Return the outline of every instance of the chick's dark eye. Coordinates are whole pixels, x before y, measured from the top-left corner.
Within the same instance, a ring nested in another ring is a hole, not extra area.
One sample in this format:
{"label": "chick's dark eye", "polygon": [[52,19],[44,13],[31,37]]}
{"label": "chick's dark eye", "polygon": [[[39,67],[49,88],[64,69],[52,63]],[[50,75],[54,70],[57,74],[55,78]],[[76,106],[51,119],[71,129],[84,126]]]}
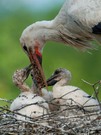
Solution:
{"label": "chick's dark eye", "polygon": [[60,72],[61,71],[57,70],[53,73],[55,74],[59,74]]}
{"label": "chick's dark eye", "polygon": [[23,49],[27,52],[28,52],[27,48],[24,44]]}

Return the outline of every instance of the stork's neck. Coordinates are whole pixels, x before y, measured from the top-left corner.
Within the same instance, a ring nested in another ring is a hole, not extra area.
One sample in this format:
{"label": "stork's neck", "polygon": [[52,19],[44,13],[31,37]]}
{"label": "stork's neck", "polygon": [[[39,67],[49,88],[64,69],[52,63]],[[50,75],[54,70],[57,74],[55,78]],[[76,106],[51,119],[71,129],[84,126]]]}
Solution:
{"label": "stork's neck", "polygon": [[41,21],[36,23],[37,27],[39,27],[38,31],[39,31],[40,31],[40,35],[39,32],[38,33],[38,38],[42,37],[41,38],[46,42],[47,41],[58,41],[58,43],[60,39],[58,30],[57,29],[54,23],[54,20],[50,21]]}
{"label": "stork's neck", "polygon": [[56,83],[53,87],[56,89],[59,87],[61,87],[66,86],[69,82],[70,81],[66,79],[62,79]]}

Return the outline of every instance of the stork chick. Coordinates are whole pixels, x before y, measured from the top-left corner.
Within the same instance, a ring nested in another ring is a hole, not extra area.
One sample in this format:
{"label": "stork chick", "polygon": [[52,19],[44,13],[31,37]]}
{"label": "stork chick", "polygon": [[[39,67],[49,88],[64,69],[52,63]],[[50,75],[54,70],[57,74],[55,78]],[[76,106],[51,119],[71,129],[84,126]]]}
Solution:
{"label": "stork chick", "polygon": [[28,77],[32,68],[30,64],[29,66],[20,70],[15,71],[12,77],[13,83],[22,91],[20,92],[31,91],[28,85],[25,83],[24,82]]}
{"label": "stork chick", "polygon": [[85,92],[79,88],[75,86],[71,86],[68,84],[71,79],[71,72],[68,70],[61,68],[58,69],[56,69],[52,76],[47,80],[48,87],[49,86],[53,86],[53,98],[56,98],[58,102],[59,100],[60,108],[63,109],[64,109],[64,104],[66,108],[66,104],[67,105],[71,106],[76,105],[82,108],[86,111],[93,111],[100,110],[99,104],[97,100],[93,97],[92,97]]}
{"label": "stork chick", "polygon": [[[16,119],[21,120],[30,119],[27,117],[33,118],[44,115],[44,114],[48,114],[49,108],[48,104],[46,103],[45,99],[44,99],[36,94],[33,93],[33,92],[24,82],[28,76],[31,69],[30,66],[29,67],[19,70],[16,71],[13,76],[13,81],[15,85],[19,88],[20,88],[21,92],[21,93],[12,103],[10,107],[10,110],[14,111],[20,114],[16,114],[15,117]],[[22,116],[23,115],[25,116]]]}

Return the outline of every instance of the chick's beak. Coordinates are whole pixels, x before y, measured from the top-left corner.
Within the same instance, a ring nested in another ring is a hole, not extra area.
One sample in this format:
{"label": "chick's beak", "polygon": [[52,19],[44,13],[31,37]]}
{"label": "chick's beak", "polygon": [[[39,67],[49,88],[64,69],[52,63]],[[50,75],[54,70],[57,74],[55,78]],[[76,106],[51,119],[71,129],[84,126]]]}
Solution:
{"label": "chick's beak", "polygon": [[32,64],[30,64],[30,65],[24,68],[26,76],[26,80],[27,79],[29,75],[31,70],[32,70]]}
{"label": "chick's beak", "polygon": [[58,75],[53,75],[48,79],[47,80],[47,84],[48,86],[52,86],[56,84],[58,80],[57,79]]}

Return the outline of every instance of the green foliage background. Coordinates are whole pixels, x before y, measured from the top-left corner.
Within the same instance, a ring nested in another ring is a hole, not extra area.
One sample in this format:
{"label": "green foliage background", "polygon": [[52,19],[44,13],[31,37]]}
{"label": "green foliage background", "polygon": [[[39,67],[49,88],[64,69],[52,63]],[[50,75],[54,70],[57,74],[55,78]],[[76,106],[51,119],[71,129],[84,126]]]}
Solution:
{"label": "green foliage background", "polygon": [[[29,64],[29,61],[27,57],[23,51],[20,45],[19,39],[24,28],[36,21],[45,20],[49,20],[54,18],[58,12],[60,8],[61,7],[56,7],[54,10],[45,12],[44,13],[36,12],[34,13],[30,12],[26,9],[17,9],[13,11],[9,12],[5,11],[1,6],[0,9],[0,59],[0,97],[3,98],[10,99],[14,99],[20,92],[14,85],[12,82],[12,78],[13,72],[17,69],[19,69],[25,67]],[[93,90],[92,87],[84,83],[81,79],[84,79],[89,82],[93,83],[101,79],[101,70],[100,72],[101,64],[101,46],[97,47],[97,50],[90,50],[91,54],[87,52],[82,52],[73,48],[69,46],[69,47],[59,43],[51,42],[47,42],[43,52],[43,66],[46,77],[47,78],[52,74],[55,69],[61,67],[69,69],[72,73],[73,79],[72,77],[71,85],[74,85],[79,87],[84,90],[90,94],[92,94]],[[31,79],[29,79],[27,84],[31,85]]]}

